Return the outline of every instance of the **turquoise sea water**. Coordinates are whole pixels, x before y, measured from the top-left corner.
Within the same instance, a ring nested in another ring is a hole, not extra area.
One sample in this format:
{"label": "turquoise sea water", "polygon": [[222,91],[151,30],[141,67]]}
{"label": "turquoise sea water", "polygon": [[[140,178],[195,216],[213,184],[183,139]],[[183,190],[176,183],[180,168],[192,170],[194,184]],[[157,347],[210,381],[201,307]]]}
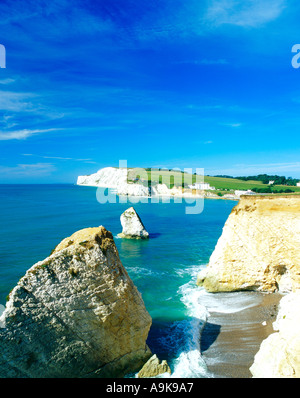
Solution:
{"label": "turquoise sea water", "polygon": [[221,233],[226,220],[236,202],[223,200],[205,200],[203,212],[199,214],[186,214],[186,203],[150,203],[138,203],[133,205],[140,216],[151,237],[146,241],[123,240],[116,236],[121,231],[120,216],[132,203],[112,203],[100,204],[96,198],[96,188],[71,185],[0,185],[0,304],[5,305],[7,295],[29,268],[35,263],[49,256],[52,250],[62,239],[83,228],[102,225],[113,233],[122,262],[140,292],[153,321],[147,344],[161,359],[167,359],[173,372],[173,377],[208,377],[207,371],[199,351],[199,338],[206,310],[201,303],[201,289],[195,285],[197,272],[206,265]]}

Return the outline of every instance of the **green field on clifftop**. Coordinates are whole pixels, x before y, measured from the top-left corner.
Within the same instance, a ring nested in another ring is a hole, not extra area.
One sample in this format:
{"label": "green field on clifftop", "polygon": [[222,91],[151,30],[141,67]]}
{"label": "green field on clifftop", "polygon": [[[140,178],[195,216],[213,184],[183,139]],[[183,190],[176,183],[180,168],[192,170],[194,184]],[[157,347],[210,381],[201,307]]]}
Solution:
{"label": "green field on clifftop", "polygon": [[[196,176],[178,171],[162,169],[130,169],[128,174],[129,180],[139,179],[140,182],[146,184],[150,181],[155,184],[160,183],[166,183],[168,186],[168,181],[169,181],[176,186],[182,186],[183,180],[188,185],[195,182]],[[209,184],[217,190],[222,191],[247,190],[255,188],[261,189],[262,188],[268,188],[268,185],[264,184],[260,181],[253,180],[245,181],[233,178],[229,178],[208,176],[204,176],[204,182]],[[281,185],[274,185],[273,190],[283,190],[290,189],[296,193],[300,193],[300,187]],[[140,170],[140,174],[136,171]],[[200,177],[200,182],[202,182]]]}

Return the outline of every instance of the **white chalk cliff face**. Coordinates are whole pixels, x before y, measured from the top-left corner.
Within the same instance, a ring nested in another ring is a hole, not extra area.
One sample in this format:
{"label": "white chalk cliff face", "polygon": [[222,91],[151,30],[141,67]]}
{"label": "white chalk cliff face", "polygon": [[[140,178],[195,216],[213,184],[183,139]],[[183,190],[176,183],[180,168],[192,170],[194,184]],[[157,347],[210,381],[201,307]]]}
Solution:
{"label": "white chalk cliff face", "polygon": [[300,378],[300,310],[300,291],[288,294],[280,300],[279,310],[276,321],[273,325],[275,332],[270,335],[262,343],[260,349],[256,355],[253,365],[249,368],[254,378]]}
{"label": "white chalk cliff face", "polygon": [[149,196],[149,188],[139,184],[128,183],[127,178],[127,168],[121,169],[113,167],[105,167],[99,170],[95,173],[88,176],[79,176],[77,179],[77,185],[82,185],[98,187],[107,188],[116,188],[118,195],[133,196]]}
{"label": "white chalk cliff face", "polygon": [[77,185],[94,186],[98,187],[113,188],[117,190],[117,195],[134,196],[149,196],[149,188],[140,184],[128,183],[127,179],[127,175],[128,169],[122,168],[108,167],[101,169],[97,172],[88,176],[79,176],[77,180]]}
{"label": "white chalk cliff face", "polygon": [[177,188],[173,187],[172,189],[169,189],[166,184],[156,184],[150,187],[146,186],[138,183],[128,182],[127,175],[129,169],[123,168],[106,167],[101,169],[95,173],[90,175],[82,176],[78,176],[77,181],[77,185],[101,187],[108,188],[112,188],[116,189],[118,195],[147,197],[152,196],[172,196],[183,195],[181,190]]}
{"label": "white chalk cliff face", "polygon": [[121,263],[112,235],[103,227],[84,229],[63,240],[56,248],[51,256],[31,267],[10,294],[6,308],[0,320],[4,328],[0,328],[0,373],[2,377],[121,377],[130,372],[138,371],[149,358],[151,354],[146,342],[152,319],[146,310],[141,296]]}
{"label": "white chalk cliff face", "polygon": [[225,224],[222,234],[210,259],[208,267],[198,275],[198,284],[204,286],[209,292],[243,290],[254,290],[268,292],[280,291],[285,292],[294,291],[300,287],[300,197],[294,196],[290,197],[244,196],[233,209]]}
{"label": "white chalk cliff face", "polygon": [[149,188],[139,184],[135,184],[132,183],[128,184],[121,184],[117,189],[117,191],[118,195],[133,196],[137,196],[148,197],[149,195]]}
{"label": "white chalk cliff face", "polygon": [[122,214],[120,218],[122,227],[123,227],[122,233],[118,234],[118,236],[122,238],[141,239],[147,239],[149,238],[149,234],[146,230],[139,216],[133,207],[132,207],[128,209],[123,213]]}
{"label": "white chalk cliff face", "polygon": [[300,196],[282,196],[278,197],[260,196],[242,197],[238,205],[234,207],[224,226],[222,234],[210,259],[208,267],[198,275],[198,284],[203,286],[210,292],[242,290],[256,290],[270,293],[278,290],[287,295],[281,299],[277,319],[273,326],[275,332],[263,341],[250,370],[254,377],[300,377],[300,252]]}
{"label": "white chalk cliff face", "polygon": [[107,167],[101,169],[95,173],[90,175],[82,176],[78,176],[77,185],[82,185],[102,187],[113,188],[117,188],[123,185],[127,184],[127,168],[122,168]]}

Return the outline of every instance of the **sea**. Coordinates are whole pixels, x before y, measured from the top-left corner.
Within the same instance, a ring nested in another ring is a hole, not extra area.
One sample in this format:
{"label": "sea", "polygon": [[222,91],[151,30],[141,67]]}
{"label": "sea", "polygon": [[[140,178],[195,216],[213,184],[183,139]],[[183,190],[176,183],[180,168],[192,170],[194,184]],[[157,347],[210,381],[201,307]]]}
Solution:
{"label": "sea", "polygon": [[[192,215],[186,211],[189,204],[182,200],[180,204],[171,199],[167,204],[161,199],[157,204],[150,200],[136,203],[120,203],[118,196],[115,202],[99,203],[99,188],[64,184],[52,185],[0,185],[0,305],[5,306],[8,294],[18,281],[33,264],[47,257],[60,241],[81,229],[103,225],[108,230],[112,232],[122,262],[132,280],[142,295],[146,307],[152,318],[152,323],[147,342],[152,352],[157,354],[160,359],[166,359],[172,371],[171,377],[167,373],[163,377],[201,378],[212,377],[201,354],[200,339],[202,330],[208,315],[209,297],[202,288],[196,285],[197,273],[206,266],[220,236],[225,222],[237,202],[230,200],[204,199],[202,211]],[[121,214],[131,205],[135,208],[150,235],[149,240],[134,240],[122,239],[117,236],[122,230],[120,219]]]}

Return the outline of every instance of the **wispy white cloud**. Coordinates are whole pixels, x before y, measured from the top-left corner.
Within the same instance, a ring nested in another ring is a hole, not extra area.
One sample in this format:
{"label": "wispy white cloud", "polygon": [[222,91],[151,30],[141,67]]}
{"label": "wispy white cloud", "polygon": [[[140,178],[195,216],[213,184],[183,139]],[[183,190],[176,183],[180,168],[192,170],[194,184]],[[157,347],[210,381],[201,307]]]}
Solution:
{"label": "wispy white cloud", "polygon": [[286,0],[213,0],[207,10],[204,20],[212,26],[217,26],[225,24],[228,24],[246,27],[258,27],[264,24],[272,21],[276,19],[280,16],[286,5]]}
{"label": "wispy white cloud", "polygon": [[63,117],[65,113],[59,112],[53,108],[43,104],[43,98],[39,94],[32,92],[20,92],[12,91],[0,90],[0,111],[11,112],[15,114],[23,112],[32,113],[38,116],[42,116],[48,119],[57,119]]}
{"label": "wispy white cloud", "polygon": [[199,65],[226,65],[230,63],[225,59],[202,59],[200,60],[196,60],[194,63],[194,64]]}
{"label": "wispy white cloud", "polygon": [[21,155],[26,156],[30,156],[37,157],[45,159],[63,160],[79,161],[80,162],[90,163],[97,164],[92,159],[88,158],[74,158],[70,157],[52,156],[44,155],[26,154],[26,153]]}
{"label": "wispy white cloud", "polygon": [[[51,107],[43,104],[43,98],[39,95],[33,92],[20,92],[0,90],[0,111],[2,111],[3,115],[0,119],[0,141],[9,140],[19,140],[26,139],[34,135],[50,132],[57,129],[52,128],[36,128],[36,125],[58,119],[62,118],[64,114]],[[25,124],[27,128],[22,128]]]}
{"label": "wispy white cloud", "polygon": [[226,65],[230,63],[225,59],[212,59],[204,58],[202,59],[197,60],[193,60],[179,61],[175,62],[175,64],[194,65]]}
{"label": "wispy white cloud", "polygon": [[3,85],[7,85],[11,84],[15,82],[15,79],[9,78],[5,78],[7,79],[0,79],[0,84]]}
{"label": "wispy white cloud", "polygon": [[7,176],[16,177],[25,177],[29,176],[32,177],[50,175],[53,171],[57,170],[53,164],[49,163],[36,163],[34,164],[19,164],[15,166],[11,167],[7,166],[1,166],[0,164],[0,175],[3,177]]}
{"label": "wispy white cloud", "polygon": [[222,125],[234,128],[237,128],[242,126],[242,123],[219,123]]}
{"label": "wispy white cloud", "polygon": [[22,129],[24,130],[6,131],[0,131],[0,141],[12,140],[16,139],[17,140],[23,140],[28,138],[33,135],[40,134],[52,131],[54,131],[57,129],[31,129],[33,130],[27,129]]}
{"label": "wispy white cloud", "polygon": [[10,111],[14,112],[27,111],[35,110],[36,108],[33,103],[32,100],[33,98],[37,97],[37,95],[33,93],[7,91],[6,91],[1,90],[3,91],[0,91],[0,110],[5,111]]}
{"label": "wispy white cloud", "polygon": [[[19,23],[34,22],[37,29],[36,34],[46,34],[47,38],[60,36],[61,32],[71,35],[75,33],[88,33],[98,31],[108,31],[113,28],[109,19],[102,18],[87,9],[81,0],[72,0],[72,2],[65,0],[53,0],[50,2],[42,0],[28,1],[24,6],[24,0],[15,0],[13,9],[9,4],[1,1],[0,6],[1,20],[0,25]],[[53,29],[53,21],[55,21],[56,29]],[[65,17],[67,14],[68,18]],[[24,37],[25,32],[23,31]]]}

